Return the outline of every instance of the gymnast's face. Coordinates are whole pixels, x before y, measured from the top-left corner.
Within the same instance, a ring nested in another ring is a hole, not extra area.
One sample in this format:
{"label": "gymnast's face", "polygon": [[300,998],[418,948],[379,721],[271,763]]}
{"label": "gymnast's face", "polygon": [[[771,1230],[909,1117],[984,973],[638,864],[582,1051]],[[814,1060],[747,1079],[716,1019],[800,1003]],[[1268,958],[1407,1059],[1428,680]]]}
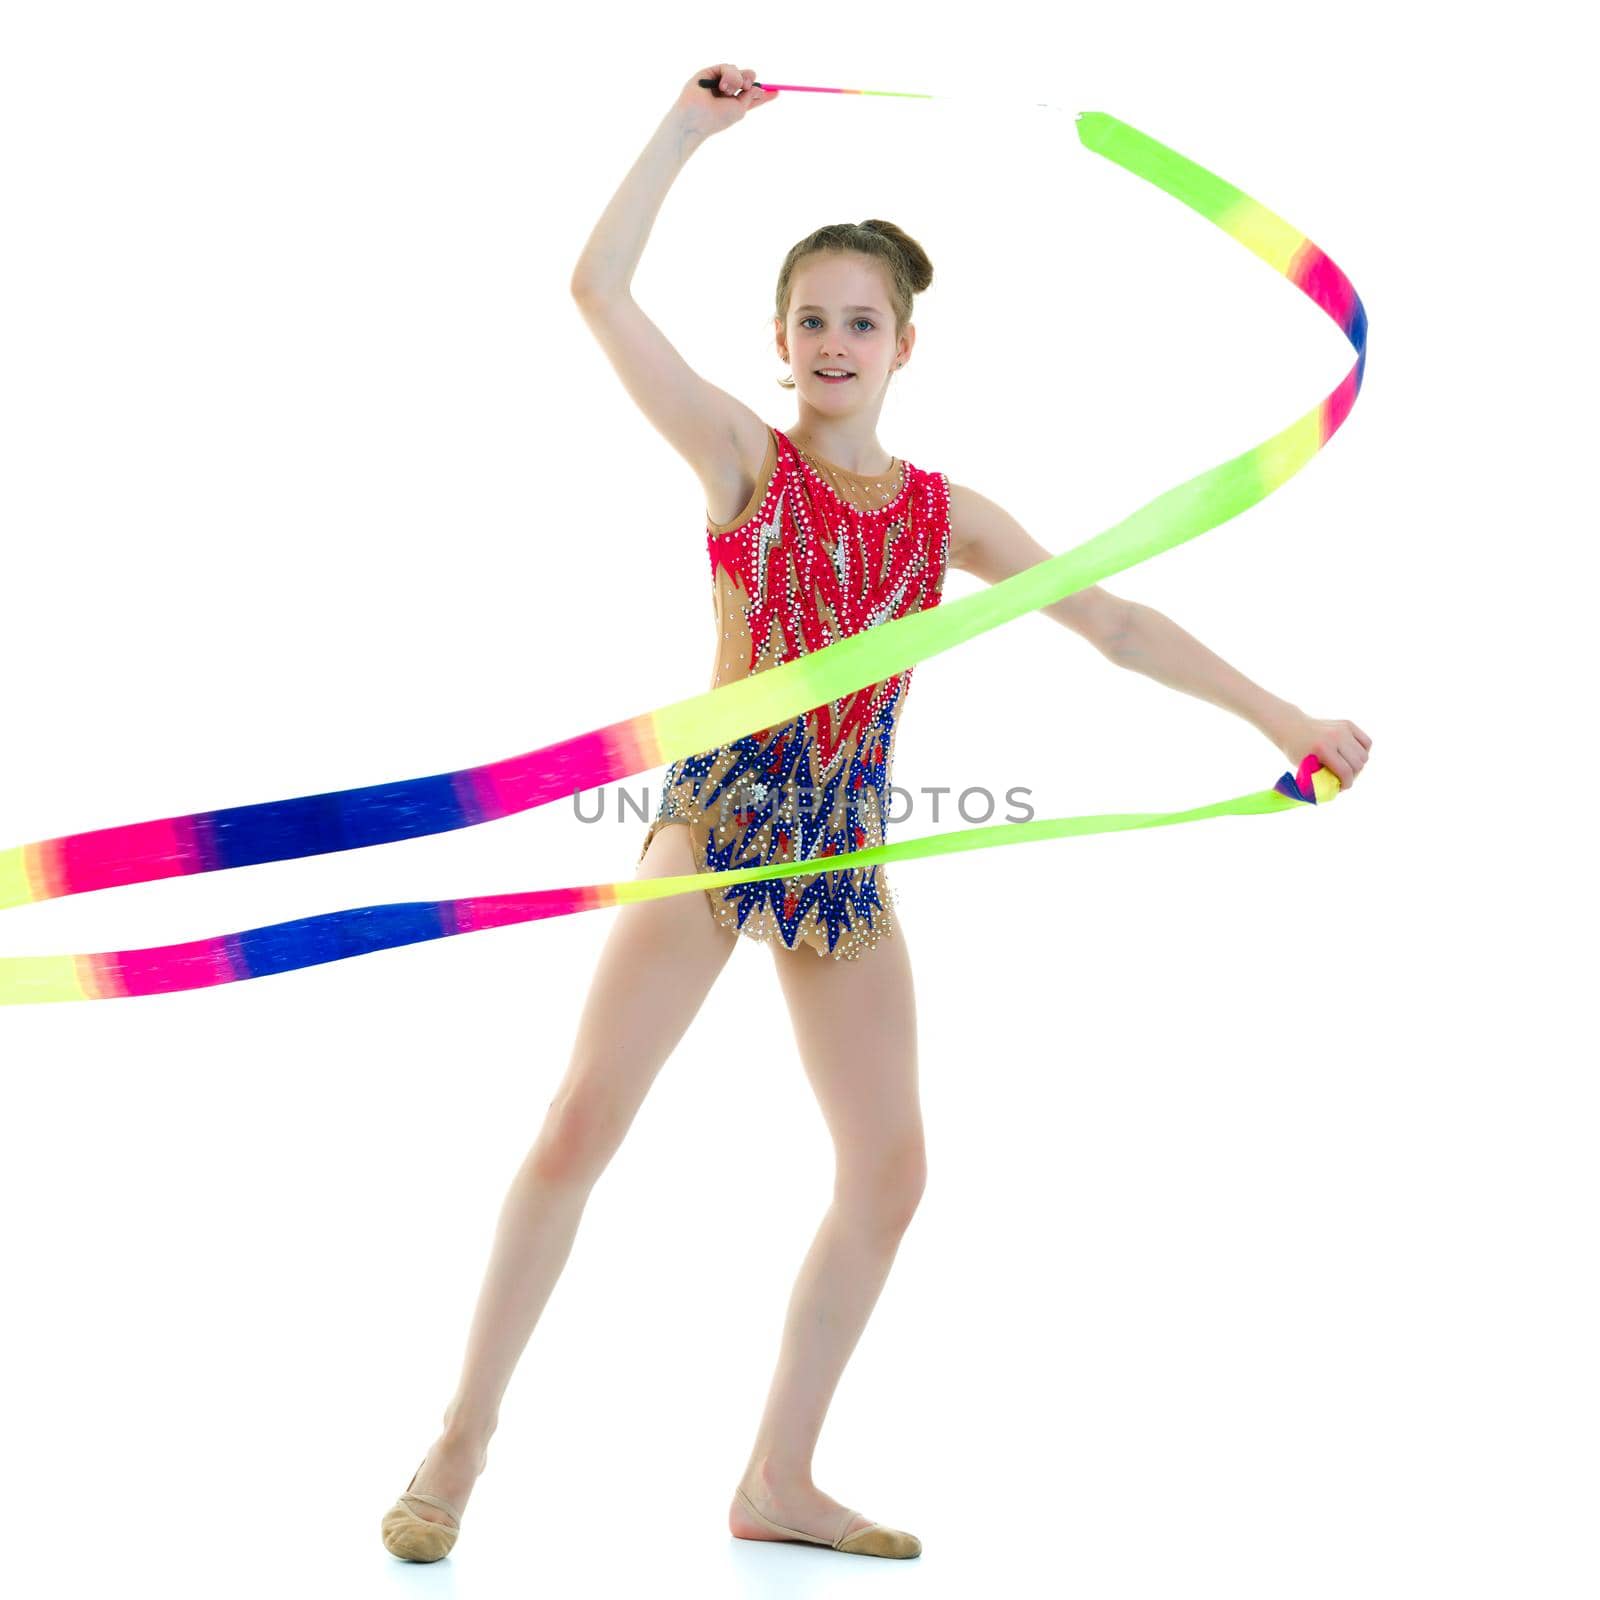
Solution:
{"label": "gymnast's face", "polygon": [[[844,415],[880,398],[891,374],[909,352],[916,336],[910,323],[897,340],[885,273],[876,259],[853,252],[828,251],[806,256],[792,276],[787,324],[776,328],[779,349],[789,360],[798,395],[821,412]],[[830,381],[818,375],[818,369],[841,369],[855,375],[845,381]]]}

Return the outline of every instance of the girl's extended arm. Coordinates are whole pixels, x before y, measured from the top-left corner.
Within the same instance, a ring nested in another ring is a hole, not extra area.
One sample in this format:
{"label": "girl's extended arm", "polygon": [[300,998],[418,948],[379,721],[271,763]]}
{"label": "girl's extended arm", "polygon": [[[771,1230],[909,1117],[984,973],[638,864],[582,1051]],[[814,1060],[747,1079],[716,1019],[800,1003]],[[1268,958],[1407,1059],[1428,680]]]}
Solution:
{"label": "girl's extended arm", "polygon": [[[1296,766],[1312,753],[1348,788],[1366,763],[1372,740],[1348,719],[1317,719],[1254,683],[1160,611],[1093,585],[1075,592],[1040,610],[1091,641],[1112,662],[1229,711],[1251,723]],[[1048,558],[1051,554],[999,505],[967,487],[950,484],[951,540],[950,563],[995,584]]]}
{"label": "girl's extended arm", "polygon": [[[1234,713],[1253,725],[1279,749],[1294,739],[1299,725],[1310,720],[1298,707],[1274,695],[1242,674],[1166,615],[1138,602],[1122,599],[1123,621],[1107,655],[1115,664],[1143,674],[1171,688],[1196,697]],[[1343,784],[1347,778],[1336,771]]]}

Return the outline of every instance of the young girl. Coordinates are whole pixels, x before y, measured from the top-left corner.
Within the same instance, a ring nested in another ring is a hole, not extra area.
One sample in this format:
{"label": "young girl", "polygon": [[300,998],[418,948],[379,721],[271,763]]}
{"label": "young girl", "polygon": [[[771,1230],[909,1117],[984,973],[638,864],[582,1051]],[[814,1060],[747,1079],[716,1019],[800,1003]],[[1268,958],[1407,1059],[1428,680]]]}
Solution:
{"label": "young girl", "polygon": [[[836,1145],[835,1192],[792,1292],[775,1377],[728,1515],[738,1538],[802,1540],[868,1556],[915,1557],[921,1541],[844,1506],[812,1482],[811,1459],[833,1393],[882,1288],[925,1184],[913,989],[906,943],[883,870],[875,866],[741,884],[617,909],[585,1004],[568,1071],[504,1203],[459,1382],[437,1439],[381,1525],[386,1548],[406,1560],[435,1561],[452,1549],[511,1375],[570,1250],[588,1195],[742,934],[770,944],[806,1071]],[[951,564],[994,583],[1051,555],[993,501],[888,453],[875,440],[883,400],[914,349],[911,300],[933,277],[922,247],[889,222],[827,225],[792,247],[777,278],[776,352],[791,367],[799,420],[784,433],[697,375],[634,302],[628,287],[670,182],[700,143],[773,99],[750,72],[725,63],[694,72],[598,222],[572,278],[576,302],[634,400],[694,469],[705,489],[718,644],[713,686],[767,669],[884,621],[937,605]],[[882,843],[894,741],[912,676],[911,669],[806,714],[672,764],[640,857],[647,878],[838,855]],[[1089,586],[1043,609],[1113,660],[1246,717],[1295,765],[1313,751],[1347,788],[1365,763],[1371,740],[1349,721],[1316,721],[1243,677],[1160,613]]]}

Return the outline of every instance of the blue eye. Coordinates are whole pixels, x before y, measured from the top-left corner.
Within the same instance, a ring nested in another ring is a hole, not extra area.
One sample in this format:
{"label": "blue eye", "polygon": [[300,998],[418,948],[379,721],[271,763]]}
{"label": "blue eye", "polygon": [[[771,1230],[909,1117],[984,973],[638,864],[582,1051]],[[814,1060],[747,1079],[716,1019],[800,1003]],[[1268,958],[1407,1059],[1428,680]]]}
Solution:
{"label": "blue eye", "polygon": [[[863,317],[859,317],[853,320],[857,323],[865,322],[870,329],[876,325],[869,318]],[[808,316],[801,319],[801,326],[810,321],[819,320],[814,316]]]}

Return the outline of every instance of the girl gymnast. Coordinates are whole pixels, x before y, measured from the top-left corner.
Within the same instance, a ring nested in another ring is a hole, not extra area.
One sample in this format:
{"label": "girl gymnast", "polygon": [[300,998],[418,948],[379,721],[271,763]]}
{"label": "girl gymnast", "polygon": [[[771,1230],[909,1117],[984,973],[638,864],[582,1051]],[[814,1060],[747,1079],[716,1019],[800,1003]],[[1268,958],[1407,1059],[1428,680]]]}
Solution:
{"label": "girl gymnast", "polygon": [[[734,1537],[812,1542],[853,1554],[916,1557],[918,1537],[872,1521],[815,1485],[810,1464],[830,1400],[883,1286],[926,1183],[913,988],[906,942],[882,865],[751,882],[617,909],[582,1011],[567,1073],[503,1204],[458,1383],[438,1437],[381,1524],[386,1548],[407,1561],[437,1561],[453,1547],[512,1373],[569,1253],[589,1194],[742,934],[770,945],[806,1072],[836,1147],[834,1193],[792,1291],[774,1377],[727,1517]],[[670,183],[700,144],[776,98],[748,71],[723,62],[693,73],[594,228],[571,279],[576,304],[635,402],[695,471],[704,489],[718,637],[713,687],[793,659],[866,627],[938,604],[951,564],[993,584],[1051,555],[993,500],[885,452],[875,434],[888,389],[915,349],[912,298],[932,281],[921,245],[888,221],[828,224],[792,246],[778,274],[773,335],[797,402],[797,422],[781,431],[693,371],[632,298],[629,285]],[[659,877],[840,855],[882,843],[894,745],[911,669],[826,706],[671,765],[641,852],[639,876]],[[1311,752],[1348,788],[1365,765],[1372,741],[1349,720],[1317,720],[1251,682],[1159,612],[1090,586],[1042,609],[1109,659],[1248,719],[1296,766]]]}

